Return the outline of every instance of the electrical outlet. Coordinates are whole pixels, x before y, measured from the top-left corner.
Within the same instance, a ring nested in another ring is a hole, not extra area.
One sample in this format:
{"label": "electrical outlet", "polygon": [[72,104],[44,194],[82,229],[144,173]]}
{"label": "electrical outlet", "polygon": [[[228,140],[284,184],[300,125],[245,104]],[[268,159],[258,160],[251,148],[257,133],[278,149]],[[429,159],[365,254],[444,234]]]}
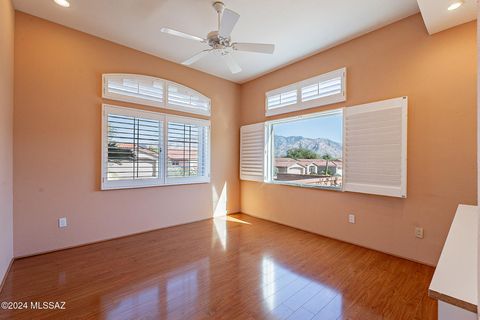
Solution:
{"label": "electrical outlet", "polygon": [[68,223],[67,225],[67,218],[65,217],[61,217],[63,218],[59,218],[58,221],[58,226],[59,228],[63,228],[67,227]]}
{"label": "electrical outlet", "polygon": [[415,230],[415,236],[418,238],[423,239],[424,237],[424,229],[421,227],[416,227]]}
{"label": "electrical outlet", "polygon": [[353,214],[349,214],[348,218],[348,222],[352,224],[355,224],[355,215]]}

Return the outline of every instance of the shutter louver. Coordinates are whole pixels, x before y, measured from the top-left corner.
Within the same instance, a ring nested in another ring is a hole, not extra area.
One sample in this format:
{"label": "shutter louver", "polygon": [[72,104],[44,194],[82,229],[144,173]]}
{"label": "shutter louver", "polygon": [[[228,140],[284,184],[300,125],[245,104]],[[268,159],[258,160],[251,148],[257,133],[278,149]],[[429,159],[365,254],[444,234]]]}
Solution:
{"label": "shutter louver", "polygon": [[259,181],[264,181],[265,171],[265,127],[264,123],[259,123],[241,127],[240,160],[240,179],[244,180]]}
{"label": "shutter louver", "polygon": [[406,155],[407,133],[407,97],[393,99],[359,106],[344,108],[344,124],[345,128],[344,141],[344,191],[348,191],[406,198]]}

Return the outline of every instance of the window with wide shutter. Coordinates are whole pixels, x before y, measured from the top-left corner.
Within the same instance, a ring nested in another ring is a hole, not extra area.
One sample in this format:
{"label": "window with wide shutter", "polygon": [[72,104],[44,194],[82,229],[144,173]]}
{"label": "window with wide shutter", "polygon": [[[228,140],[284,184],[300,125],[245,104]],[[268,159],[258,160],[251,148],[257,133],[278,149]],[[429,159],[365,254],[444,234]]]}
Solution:
{"label": "window with wide shutter", "polygon": [[265,158],[266,154],[265,149],[265,123],[258,123],[241,127],[240,165],[240,178],[243,180],[264,181],[265,173]]}
{"label": "window with wide shutter", "polygon": [[129,108],[107,105],[103,105],[102,178],[101,189],[113,189],[196,183],[210,182],[210,121],[207,120],[176,116]]}
{"label": "window with wide shutter", "polygon": [[344,108],[344,190],[348,191],[406,198],[407,140],[407,114],[408,102],[407,97],[394,99],[352,107]]}

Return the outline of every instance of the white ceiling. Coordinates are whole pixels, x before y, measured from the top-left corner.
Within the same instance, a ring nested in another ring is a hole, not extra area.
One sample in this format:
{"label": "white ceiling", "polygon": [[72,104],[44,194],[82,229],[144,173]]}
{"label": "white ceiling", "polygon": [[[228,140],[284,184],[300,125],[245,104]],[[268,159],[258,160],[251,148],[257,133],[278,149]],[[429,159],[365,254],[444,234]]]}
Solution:
{"label": "white ceiling", "polygon": [[424,20],[429,33],[433,34],[444,30],[476,19],[477,11],[477,0],[465,0],[464,4],[459,8],[450,12],[447,9],[451,3],[458,1],[456,0],[418,0],[418,4],[420,8]]}
{"label": "white ceiling", "polygon": [[[233,81],[241,83],[340,43],[381,27],[418,12],[417,0],[235,0],[225,0],[226,7],[240,14],[240,19],[232,34],[232,40],[238,42],[253,42],[274,43],[276,47],[275,53],[271,55],[235,52],[234,56],[244,70],[240,73],[232,75],[222,60],[214,55],[208,56],[190,67]],[[203,37],[210,31],[216,30],[216,13],[211,6],[213,0],[70,0],[71,8],[63,8],[57,5],[51,0],[13,0],[16,9],[114,42],[176,62],[181,62],[201,50],[207,48],[205,44],[174,37],[160,32],[161,27],[172,28]]]}

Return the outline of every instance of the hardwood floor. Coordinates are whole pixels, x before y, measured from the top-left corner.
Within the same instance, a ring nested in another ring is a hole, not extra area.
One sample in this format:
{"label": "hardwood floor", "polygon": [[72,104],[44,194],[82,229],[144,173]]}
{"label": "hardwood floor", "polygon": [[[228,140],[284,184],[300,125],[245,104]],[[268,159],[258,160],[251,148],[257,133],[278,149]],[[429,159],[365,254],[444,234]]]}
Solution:
{"label": "hardwood floor", "polygon": [[0,301],[33,302],[65,302],[65,310],[20,310],[0,311],[0,319],[250,319],[369,319],[436,319],[436,302],[427,297],[427,289],[433,273],[433,268],[356,246],[240,214],[156,231],[15,261],[0,294]]}

